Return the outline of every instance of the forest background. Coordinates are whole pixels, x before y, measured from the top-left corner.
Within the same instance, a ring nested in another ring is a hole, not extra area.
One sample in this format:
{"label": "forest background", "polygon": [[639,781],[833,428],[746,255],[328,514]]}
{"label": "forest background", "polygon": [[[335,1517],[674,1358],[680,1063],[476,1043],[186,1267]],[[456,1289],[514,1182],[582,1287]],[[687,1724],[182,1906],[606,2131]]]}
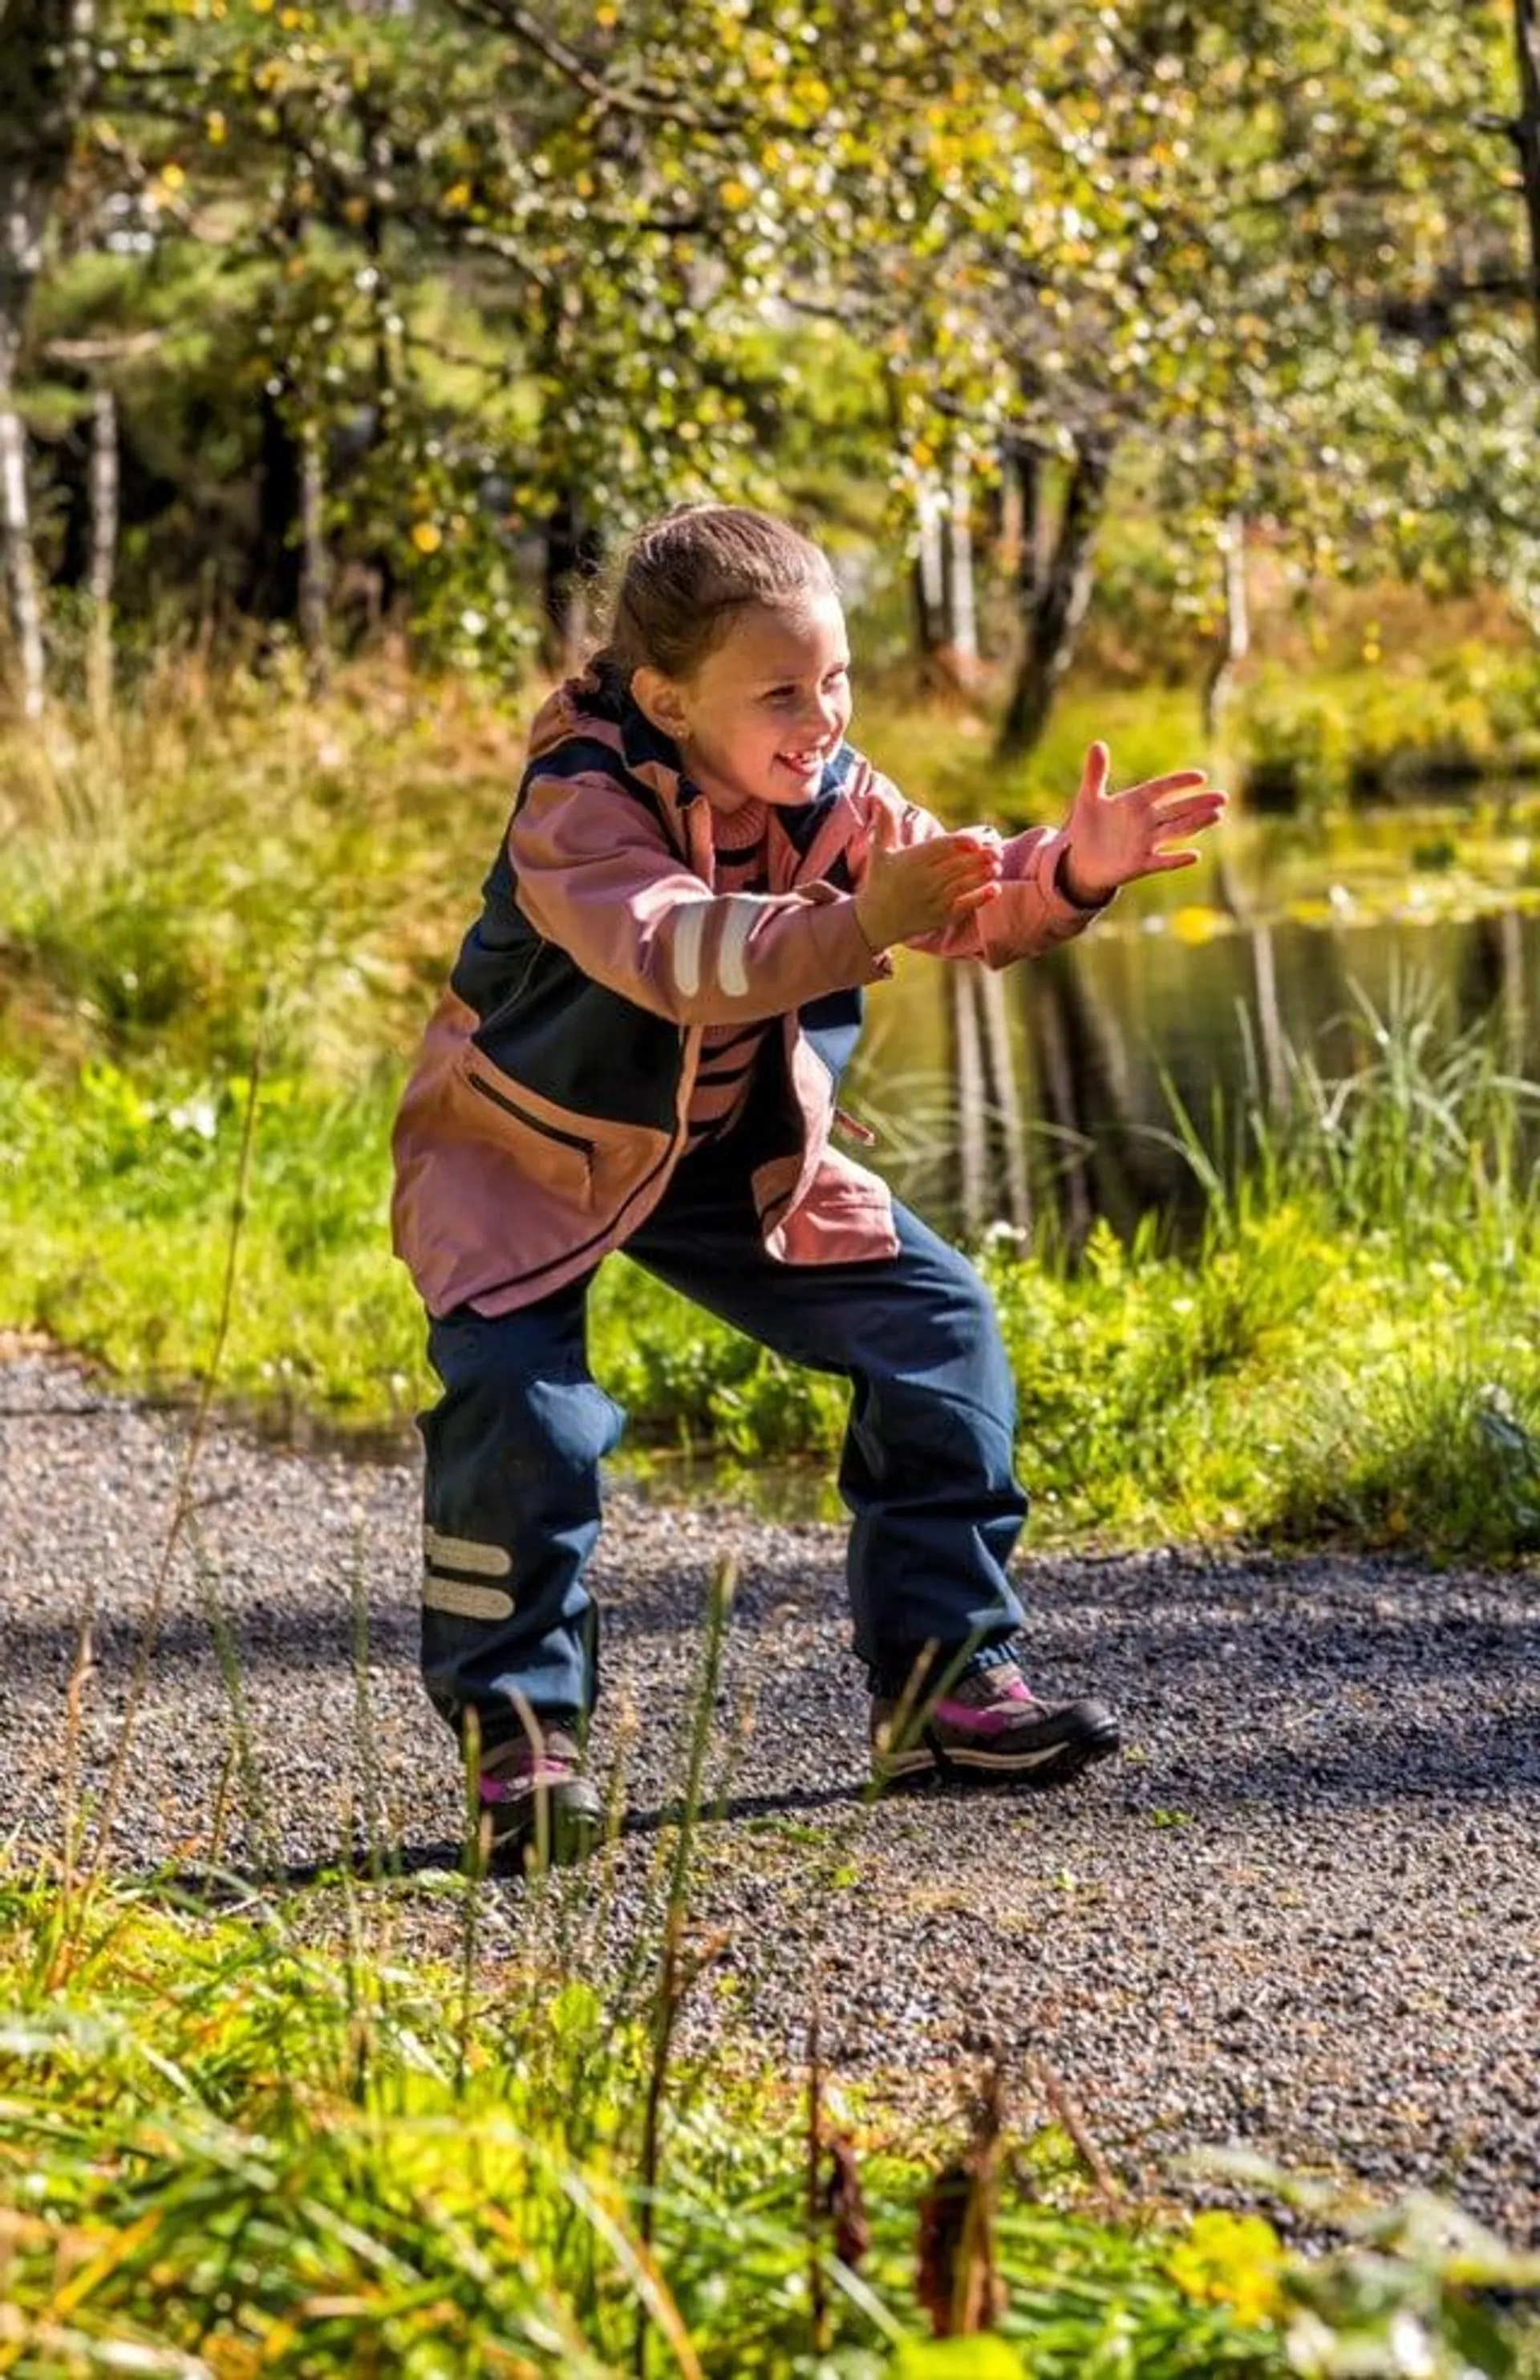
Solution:
{"label": "forest background", "polygon": [[[0,465],[6,589],[0,1270],[7,1316],[174,1395],[219,1360],[224,1393],[283,1427],[400,1431],[425,1390],[415,1305],[385,1245],[391,1103],[500,827],[532,699],[585,646],[605,565],[630,527],[664,502],[710,492],[791,509],[829,543],[851,601],[865,745],[943,815],[1018,820],[1061,804],[1088,735],[1109,734],[1123,777],[1201,757],[1232,780],[1245,824],[1281,817],[1316,907],[1373,808],[1396,806],[1407,869],[1523,917],[1532,884],[1523,777],[1539,758],[1540,93],[1534,6],[1130,5],[525,7],[492,0],[309,8],[267,0],[10,2],[0,26]],[[1047,1529],[1413,1533],[1439,1547],[1522,1549],[1540,1527],[1522,961],[1510,942],[1479,1030],[1410,995],[1359,1008],[1347,1067],[1261,1026],[1255,1083],[1227,1111],[1165,1118],[1202,1215],[1177,1233],[1156,1198],[1112,1216],[1061,1193],[1072,1117],[1045,1138],[1036,1196],[977,1124],[1010,1101],[983,1022],[954,1015],[945,1135],[970,1178],[963,1210],[1006,1315]],[[838,1390],[786,1372],[616,1266],[597,1307],[597,1348],[643,1446],[788,1457],[838,1442]],[[1195,942],[1244,905],[1225,866],[1172,925]]]}

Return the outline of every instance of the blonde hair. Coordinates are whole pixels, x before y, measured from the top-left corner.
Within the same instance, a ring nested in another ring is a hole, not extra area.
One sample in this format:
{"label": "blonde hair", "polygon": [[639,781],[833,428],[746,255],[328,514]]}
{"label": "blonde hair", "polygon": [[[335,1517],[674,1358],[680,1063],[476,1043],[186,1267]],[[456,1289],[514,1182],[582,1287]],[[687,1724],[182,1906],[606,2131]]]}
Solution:
{"label": "blonde hair", "polygon": [[736,613],[752,606],[792,609],[810,595],[837,591],[832,570],[823,552],[789,524],[750,508],[715,502],[678,505],[637,531],[623,556],[612,606],[608,640],[602,657],[629,677],[637,667],[649,666],[673,679],[688,679],[729,631]]}

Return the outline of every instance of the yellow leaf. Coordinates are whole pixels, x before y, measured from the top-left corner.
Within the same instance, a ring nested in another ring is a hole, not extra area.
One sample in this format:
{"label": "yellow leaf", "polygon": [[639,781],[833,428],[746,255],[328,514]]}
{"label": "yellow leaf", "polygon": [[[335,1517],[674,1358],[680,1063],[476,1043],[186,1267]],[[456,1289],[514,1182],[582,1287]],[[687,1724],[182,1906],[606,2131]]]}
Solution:
{"label": "yellow leaf", "polygon": [[206,138],[214,145],[223,144],[227,135],[227,122],[222,111],[214,110],[208,115],[205,124]]}
{"label": "yellow leaf", "polygon": [[461,179],[445,191],[443,202],[448,209],[460,210],[468,206],[472,195],[470,184]]}
{"label": "yellow leaf", "polygon": [[174,192],[184,187],[186,179],[185,170],[177,164],[170,163],[163,167],[160,176],[161,184],[167,189]]}
{"label": "yellow leaf", "polygon": [[753,194],[741,180],[730,179],[721,186],[720,194],[723,204],[733,211],[741,211],[751,204]]}
{"label": "yellow leaf", "polygon": [[443,533],[436,522],[430,520],[422,520],[414,524],[410,533],[412,542],[416,550],[426,556],[439,550],[443,542]]}

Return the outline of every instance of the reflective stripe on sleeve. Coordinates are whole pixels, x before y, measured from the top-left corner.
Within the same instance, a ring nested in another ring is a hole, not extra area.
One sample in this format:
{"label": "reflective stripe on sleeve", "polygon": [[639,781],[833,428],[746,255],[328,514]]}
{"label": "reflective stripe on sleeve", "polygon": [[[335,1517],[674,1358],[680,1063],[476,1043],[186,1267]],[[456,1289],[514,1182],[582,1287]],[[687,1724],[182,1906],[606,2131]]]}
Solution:
{"label": "reflective stripe on sleeve", "polygon": [[686,905],[676,915],[672,947],[673,972],[678,990],[685,998],[693,997],[699,990],[701,953],[708,917],[714,903],[704,900]]}
{"label": "reflective stripe on sleeve", "polygon": [[749,989],[745,961],[746,941],[765,904],[760,897],[748,893],[731,896],[728,905],[729,914],[721,939],[718,965],[721,990],[731,996],[743,996]]}

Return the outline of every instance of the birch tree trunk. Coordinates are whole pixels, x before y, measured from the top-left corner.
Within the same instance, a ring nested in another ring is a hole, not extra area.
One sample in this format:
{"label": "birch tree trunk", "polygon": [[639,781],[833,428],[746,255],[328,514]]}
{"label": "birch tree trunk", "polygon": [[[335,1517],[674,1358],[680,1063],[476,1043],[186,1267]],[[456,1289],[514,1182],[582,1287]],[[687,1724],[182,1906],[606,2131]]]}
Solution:
{"label": "birch tree trunk", "polygon": [[110,722],[114,698],[114,601],[118,536],[120,466],[117,415],[115,392],[103,385],[96,389],[93,401],[90,466],[90,541],[86,586],[90,602],[86,667],[88,703],[98,729]]}
{"label": "birch tree trunk", "polygon": [[5,572],[19,682],[19,699],[22,717],[33,721],[42,714],[45,697],[45,668],[41,595],[32,542],[27,488],[24,428],[9,399],[10,377],[0,365],[0,527],[4,532]]}
{"label": "birch tree trunk", "polygon": [[976,683],[978,661],[975,566],[970,477],[964,463],[960,460],[953,467],[944,527],[943,561],[945,612],[945,644],[950,673],[960,686],[967,687]]}
{"label": "birch tree trunk", "polygon": [[41,714],[45,692],[42,604],[27,497],[25,434],[15,403],[16,374],[28,304],[41,263],[48,220],[68,167],[75,128],[92,75],[93,0],[11,0],[0,9],[0,528],[4,541],[5,576],[20,670],[22,711],[30,718]]}
{"label": "birch tree trunk", "polygon": [[318,697],[326,691],[330,667],[329,635],[330,562],[325,539],[324,510],[324,467],[320,428],[313,419],[306,419],[300,440],[300,571],[298,593],[298,620],[310,694]]}
{"label": "birch tree trunk", "polygon": [[1236,671],[1249,650],[1249,608],[1245,560],[1245,520],[1239,511],[1228,515],[1221,533],[1224,568],[1224,601],[1222,632],[1205,673],[1201,692],[1204,735],[1207,749],[1214,750],[1225,708],[1232,692]]}

